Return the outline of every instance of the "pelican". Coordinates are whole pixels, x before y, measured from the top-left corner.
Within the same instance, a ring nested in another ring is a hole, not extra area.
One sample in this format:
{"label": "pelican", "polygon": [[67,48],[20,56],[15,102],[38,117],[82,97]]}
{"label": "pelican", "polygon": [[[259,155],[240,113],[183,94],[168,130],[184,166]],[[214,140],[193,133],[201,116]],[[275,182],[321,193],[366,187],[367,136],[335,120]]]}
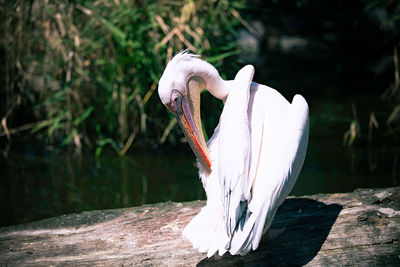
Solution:
{"label": "pelican", "polygon": [[[162,103],[174,114],[196,157],[199,175],[207,196],[207,203],[185,228],[182,234],[201,252],[207,252],[208,258],[217,253],[221,256],[228,251],[233,255],[244,255],[258,247],[262,237],[270,227],[277,210],[293,188],[303,164],[307,149],[309,128],[307,103],[301,95],[295,95],[291,104],[275,89],[253,82],[254,67],[250,65],[243,67],[237,74],[234,80],[223,80],[213,66],[196,55],[181,51],[170,60],[159,81],[158,92]],[[211,137],[206,144],[202,128],[200,113],[200,92],[204,89],[225,103],[219,122]]]}

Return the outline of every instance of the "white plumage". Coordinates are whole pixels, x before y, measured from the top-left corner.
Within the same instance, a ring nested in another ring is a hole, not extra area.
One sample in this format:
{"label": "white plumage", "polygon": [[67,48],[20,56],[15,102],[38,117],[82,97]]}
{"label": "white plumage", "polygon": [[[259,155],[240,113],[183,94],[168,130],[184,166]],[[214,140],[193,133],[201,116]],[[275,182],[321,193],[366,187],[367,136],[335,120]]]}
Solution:
{"label": "white plumage", "polygon": [[[198,159],[199,174],[207,195],[207,204],[192,220],[183,231],[183,235],[197,248],[202,252],[206,252],[209,257],[217,252],[222,256],[227,250],[232,254],[246,255],[251,249],[257,249],[262,236],[269,228],[277,210],[294,186],[304,161],[308,140],[308,105],[302,96],[296,94],[291,104],[273,88],[253,82],[254,67],[248,64],[238,72],[234,80],[223,81],[213,66],[195,56],[182,52],[174,57],[167,66],[160,80],[159,87],[159,95],[164,105],[175,114],[190,144]],[[205,147],[200,120],[200,90],[204,87],[215,96],[225,102],[219,124]]]}

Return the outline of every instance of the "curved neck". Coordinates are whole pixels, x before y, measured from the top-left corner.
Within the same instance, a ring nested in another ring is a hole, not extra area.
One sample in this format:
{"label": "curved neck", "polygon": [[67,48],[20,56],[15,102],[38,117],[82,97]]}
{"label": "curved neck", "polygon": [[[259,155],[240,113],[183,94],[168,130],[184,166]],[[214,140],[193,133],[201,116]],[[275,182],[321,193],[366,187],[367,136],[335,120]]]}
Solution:
{"label": "curved neck", "polygon": [[200,110],[200,94],[203,89],[207,89],[213,96],[225,102],[229,92],[226,82],[221,78],[217,70],[210,64],[201,60],[197,59],[189,66],[187,74],[186,72],[188,78],[186,84],[187,92],[187,96],[189,100],[189,104],[197,131],[201,137],[200,141],[203,147],[206,147],[201,121]]}
{"label": "curved neck", "polygon": [[190,73],[192,78],[196,78],[197,80],[202,81],[200,85],[202,87],[199,89],[206,89],[215,97],[225,102],[225,100],[229,92],[229,90],[226,85],[225,81],[221,78],[217,70],[212,65],[205,61],[198,59],[197,58],[192,66]]}

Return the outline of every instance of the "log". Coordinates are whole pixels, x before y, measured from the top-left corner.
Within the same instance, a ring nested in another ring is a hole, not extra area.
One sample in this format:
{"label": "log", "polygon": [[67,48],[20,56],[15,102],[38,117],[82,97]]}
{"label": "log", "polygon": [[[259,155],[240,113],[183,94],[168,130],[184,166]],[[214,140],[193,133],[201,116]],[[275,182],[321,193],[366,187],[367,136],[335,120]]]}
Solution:
{"label": "log", "polygon": [[273,223],[272,228],[287,228],[276,240],[261,244],[258,249],[243,257],[226,254],[222,257],[214,256],[208,259],[205,253],[200,253],[191,247],[190,243],[180,235],[186,225],[205,204],[204,200],[182,203],[168,202],[123,209],[92,211],[62,216],[20,225],[0,228],[0,266],[52,266],[56,265],[79,266],[113,266],[118,265],[167,266],[236,266],[240,265],[277,266],[307,265],[311,266],[330,265],[358,265],[400,266],[400,187],[381,189],[360,189],[351,193],[321,194],[309,196],[288,198],[279,209]]}

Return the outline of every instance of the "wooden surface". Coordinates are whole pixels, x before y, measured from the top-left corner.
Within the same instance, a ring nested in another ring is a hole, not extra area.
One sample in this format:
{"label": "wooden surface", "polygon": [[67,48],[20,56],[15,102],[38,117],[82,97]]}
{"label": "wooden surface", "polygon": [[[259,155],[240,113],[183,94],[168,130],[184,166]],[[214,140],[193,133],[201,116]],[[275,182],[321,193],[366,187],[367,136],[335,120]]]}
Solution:
{"label": "wooden surface", "polygon": [[384,266],[400,266],[400,187],[384,189],[365,189],[345,194],[323,194],[290,198],[281,206],[271,228],[287,227],[281,236],[243,257],[227,255],[209,258],[191,248],[191,244],[181,237],[182,230],[194,215],[198,213],[204,202],[198,201],[182,203],[169,202],[124,209],[83,212],[0,229],[0,266],[52,266],[56,265],[79,266],[154,266],[195,266],[291,266],[295,265],[324,266],[338,265],[369,266],[373,265]]}

